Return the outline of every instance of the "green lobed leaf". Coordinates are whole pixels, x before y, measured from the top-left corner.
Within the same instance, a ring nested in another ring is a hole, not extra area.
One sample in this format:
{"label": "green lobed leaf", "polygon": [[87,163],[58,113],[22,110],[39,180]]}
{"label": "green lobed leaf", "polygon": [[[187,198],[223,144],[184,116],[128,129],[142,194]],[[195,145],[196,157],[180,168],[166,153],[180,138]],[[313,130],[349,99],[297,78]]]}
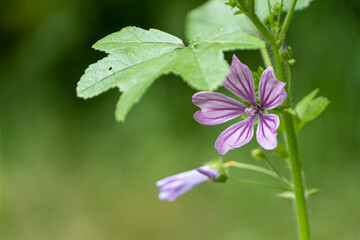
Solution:
{"label": "green lobed leaf", "polygon": [[255,28],[249,19],[244,15],[234,15],[237,10],[233,9],[229,6],[225,5],[226,0],[211,0],[194,9],[188,13],[186,17],[185,28],[185,33],[186,39],[190,40],[191,39],[198,34],[204,32],[209,33],[222,28],[230,28],[242,30],[245,32],[250,33],[254,32]]}
{"label": "green lobed leaf", "polygon": [[156,29],[150,29],[147,31],[140,28],[134,27],[126,27],[120,31],[109,35],[100,40],[92,46],[93,48],[99,50],[104,51],[108,53],[113,53],[121,49],[133,48],[137,48],[140,43],[142,47],[150,48],[152,47],[159,48],[169,46],[171,47],[180,45],[184,45],[181,39],[167,33],[160,31]]}
{"label": "green lobed leaf", "polygon": [[109,55],[96,63],[89,66],[78,83],[77,90],[78,96],[86,99],[96,96],[112,88],[118,87],[122,93],[118,102],[115,115],[117,120],[122,121],[130,109],[141,97],[152,83],[159,77],[164,74],[173,73],[180,75],[190,86],[198,90],[215,90],[222,82],[228,72],[228,63],[224,60],[223,51],[233,49],[258,49],[264,46],[264,42],[253,36],[248,35],[241,31],[232,31],[225,29],[220,29],[209,34],[198,36],[191,41],[190,47],[186,47],[179,38],[155,29],[146,30],[135,27],[127,27],[100,40],[93,47],[98,50],[105,51]]}
{"label": "green lobed leaf", "polygon": [[295,109],[298,119],[294,122],[297,126],[297,131],[298,131],[302,128],[304,124],[314,119],[318,116],[323,112],[330,102],[327,98],[323,97],[319,97],[315,98],[320,89],[316,89],[310,93],[306,96],[296,105]]}
{"label": "green lobed leaf", "polygon": [[258,49],[266,47],[264,41],[259,38],[249,34],[240,29],[236,29],[230,27],[226,28],[220,28],[214,31],[210,32],[203,32],[198,34],[194,36],[190,42],[190,46],[201,42],[204,44],[199,44],[203,49],[211,46],[211,48],[223,51],[227,51],[241,49],[241,50],[248,49]]}
{"label": "green lobed leaf", "polygon": [[[238,10],[237,8],[231,9],[231,7],[226,5],[226,0],[211,0],[189,12],[186,18],[185,35],[188,40],[192,38],[200,32],[211,32],[220,28],[225,28],[230,27],[242,30],[247,33],[252,33],[256,32],[256,28],[246,16],[242,14],[234,15]],[[256,13],[263,22],[269,17],[268,0],[256,0]],[[296,5],[295,10],[300,10],[308,7],[312,0],[298,0]],[[292,0],[284,0],[283,12],[289,10],[291,5]],[[276,3],[281,3],[281,0],[270,0],[270,5],[272,6]]]}

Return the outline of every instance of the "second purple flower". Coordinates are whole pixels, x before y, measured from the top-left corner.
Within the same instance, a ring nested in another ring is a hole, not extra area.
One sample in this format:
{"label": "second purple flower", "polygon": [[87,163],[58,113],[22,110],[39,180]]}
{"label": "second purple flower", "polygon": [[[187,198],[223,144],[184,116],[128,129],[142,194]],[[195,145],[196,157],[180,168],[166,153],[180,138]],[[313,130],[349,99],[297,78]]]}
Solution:
{"label": "second purple flower", "polygon": [[194,113],[194,119],[201,124],[206,125],[215,125],[223,123],[240,116],[246,114],[248,118],[232,125],[220,134],[215,143],[215,147],[220,154],[224,155],[230,150],[240,147],[248,143],[252,139],[254,130],[255,118],[259,119],[256,136],[259,143],[263,148],[268,150],[276,148],[277,144],[277,131],[280,121],[278,116],[274,114],[263,114],[264,110],[271,110],[281,105],[288,96],[284,88],[286,84],[276,79],[273,75],[273,71],[272,67],[268,67],[262,74],[258,88],[258,102],[256,101],[254,81],[251,71],[246,65],[241,63],[237,57],[233,55],[232,65],[230,67],[230,72],[223,84],[227,89],[240,98],[252,104],[247,106],[221,93],[204,91],[194,94],[191,102],[202,109]]}

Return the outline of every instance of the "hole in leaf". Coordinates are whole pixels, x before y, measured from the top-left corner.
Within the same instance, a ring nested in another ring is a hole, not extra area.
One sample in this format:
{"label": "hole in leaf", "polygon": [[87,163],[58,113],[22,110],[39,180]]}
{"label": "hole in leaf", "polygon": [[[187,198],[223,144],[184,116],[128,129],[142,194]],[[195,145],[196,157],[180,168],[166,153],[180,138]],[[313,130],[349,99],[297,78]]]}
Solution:
{"label": "hole in leaf", "polygon": [[109,71],[113,70],[113,66],[111,64],[108,69],[108,71]]}

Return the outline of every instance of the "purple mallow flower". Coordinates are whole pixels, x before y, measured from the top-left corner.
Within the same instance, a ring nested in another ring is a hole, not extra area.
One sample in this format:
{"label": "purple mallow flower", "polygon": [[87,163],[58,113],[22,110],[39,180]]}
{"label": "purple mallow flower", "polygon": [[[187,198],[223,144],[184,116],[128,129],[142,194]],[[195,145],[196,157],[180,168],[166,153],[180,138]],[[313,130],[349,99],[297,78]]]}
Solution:
{"label": "purple mallow flower", "polygon": [[167,201],[173,201],[177,199],[181,195],[187,192],[196,186],[206,181],[210,180],[217,181],[217,177],[219,176],[217,169],[211,169],[207,164],[205,166],[185,172],[174,175],[155,182],[159,189],[159,199]]}
{"label": "purple mallow flower", "polygon": [[286,83],[278,81],[273,75],[273,71],[272,67],[268,67],[262,74],[258,88],[258,96],[259,104],[256,100],[253,76],[250,70],[246,65],[241,63],[237,57],[233,55],[232,65],[230,67],[230,73],[226,78],[223,84],[227,89],[240,98],[252,104],[248,107],[234,99],[220,93],[203,91],[193,95],[191,102],[202,109],[194,113],[194,119],[201,124],[206,125],[215,125],[223,123],[240,116],[246,114],[248,118],[232,125],[220,134],[215,143],[215,147],[222,156],[230,150],[240,147],[248,143],[252,139],[254,130],[255,118],[259,119],[257,130],[257,140],[264,149],[274,149],[277,145],[277,129],[280,123],[278,115],[272,114],[264,114],[264,110],[269,110],[275,108],[283,103],[288,95],[284,89]]}

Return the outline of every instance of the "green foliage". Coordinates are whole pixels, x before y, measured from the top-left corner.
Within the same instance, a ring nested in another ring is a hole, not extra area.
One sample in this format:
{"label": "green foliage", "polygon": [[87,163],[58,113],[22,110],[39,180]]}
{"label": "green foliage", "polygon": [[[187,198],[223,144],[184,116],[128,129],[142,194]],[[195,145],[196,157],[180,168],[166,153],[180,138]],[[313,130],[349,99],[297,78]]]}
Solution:
{"label": "green foliage", "polygon": [[211,32],[218,29],[223,28],[228,28],[239,29],[245,32],[249,33],[253,33],[255,30],[250,20],[244,15],[234,15],[237,9],[232,9],[231,7],[224,4],[226,2],[223,0],[211,0],[196,8],[189,12],[186,17],[185,30],[185,35],[188,40],[192,38],[200,32]]}
{"label": "green foliage", "polygon": [[122,93],[118,102],[115,115],[117,120],[122,121],[130,109],[141,97],[154,80],[164,74],[167,74],[171,72],[181,76],[190,86],[198,90],[215,90],[222,82],[228,71],[228,63],[224,60],[223,51],[227,50],[242,49],[258,49],[265,46],[263,41],[240,30],[234,31],[226,29],[220,29],[209,34],[202,34],[195,37],[190,42],[190,47],[184,45],[181,39],[161,31],[153,29],[147,30],[135,27],[126,27],[120,31],[109,35],[96,43],[93,48],[103,51],[109,54],[109,55],[96,63],[89,66],[80,80],[77,87],[77,92],[78,96],[86,99],[96,96],[112,88],[118,87]]}
{"label": "green foliage", "polygon": [[302,128],[304,124],[314,119],[322,113],[330,102],[327,98],[323,97],[319,97],[315,98],[319,90],[320,89],[316,89],[306,96],[297,104],[295,108],[296,114],[295,118],[296,128],[297,132]]}
{"label": "green foliage", "polygon": [[[238,9],[234,8],[234,1],[229,1],[227,5],[225,0],[211,0],[196,8],[189,13],[186,18],[186,24],[185,33],[188,40],[200,32],[211,32],[220,28],[225,28],[230,27],[234,29],[240,29],[248,33],[252,33],[256,32],[256,28],[245,15],[238,15]],[[256,12],[260,19],[264,21],[269,17],[268,3],[267,0],[256,0]],[[295,10],[300,10],[308,7],[312,0],[298,0]],[[289,10],[292,0],[284,0],[283,12]],[[276,3],[281,3],[281,0],[270,0],[271,7]]]}
{"label": "green foliage", "polygon": [[[237,11],[224,4],[225,0],[212,0],[195,9],[188,14],[186,22],[186,36],[189,41],[189,46],[185,46],[181,39],[164,32],[154,29],[146,30],[134,27],[127,27],[102,39],[92,47],[110,54],[96,63],[89,66],[79,81],[77,89],[78,96],[86,99],[96,96],[116,86],[122,93],[116,107],[116,120],[123,121],[131,107],[138,101],[155,79],[165,74],[172,73],[179,75],[192,87],[198,90],[214,90],[220,86],[228,71],[228,63],[224,60],[223,51],[243,49],[258,49],[264,47],[264,41],[250,34],[255,33],[255,28],[245,15],[234,15]],[[256,1],[256,8],[260,19],[264,20],[268,17],[267,0]],[[296,9],[301,9],[309,5],[310,0],[298,1]],[[283,10],[289,9],[290,1],[285,0]],[[272,0],[271,5],[280,2],[279,0]]]}

